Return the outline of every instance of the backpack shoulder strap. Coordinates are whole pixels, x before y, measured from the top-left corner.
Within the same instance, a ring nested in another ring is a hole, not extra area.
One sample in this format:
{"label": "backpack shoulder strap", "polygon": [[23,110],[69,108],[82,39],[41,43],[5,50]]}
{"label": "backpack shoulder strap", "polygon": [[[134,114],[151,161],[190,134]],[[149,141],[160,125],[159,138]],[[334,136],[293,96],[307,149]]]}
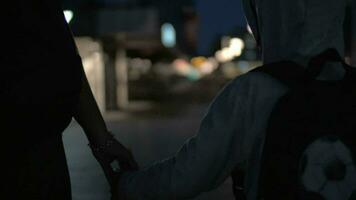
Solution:
{"label": "backpack shoulder strap", "polygon": [[290,61],[280,61],[282,62],[277,62],[264,65],[256,68],[257,69],[252,70],[252,72],[261,72],[269,75],[291,88],[297,87],[299,85],[304,81],[305,77],[305,71],[303,67],[294,62]]}
{"label": "backpack shoulder strap", "polygon": [[[256,68],[250,72],[261,72],[269,75],[274,78],[278,80],[289,87],[296,87],[303,79],[304,73],[304,69],[296,63],[289,61],[281,61],[283,62],[278,62],[264,65]],[[246,200],[246,195],[244,186],[245,176],[245,171],[237,167],[233,171],[231,175],[233,183],[233,192],[236,200]]]}
{"label": "backpack shoulder strap", "polygon": [[332,48],[326,50],[315,56],[310,59],[307,69],[303,67],[292,61],[283,61],[267,64],[257,68],[253,71],[263,72],[277,79],[286,85],[292,88],[315,80],[322,70],[325,65],[325,63],[329,61],[342,63],[346,73],[345,79],[350,79],[350,77],[354,78],[355,74],[355,70],[346,64],[343,59],[337,51],[337,50]]}

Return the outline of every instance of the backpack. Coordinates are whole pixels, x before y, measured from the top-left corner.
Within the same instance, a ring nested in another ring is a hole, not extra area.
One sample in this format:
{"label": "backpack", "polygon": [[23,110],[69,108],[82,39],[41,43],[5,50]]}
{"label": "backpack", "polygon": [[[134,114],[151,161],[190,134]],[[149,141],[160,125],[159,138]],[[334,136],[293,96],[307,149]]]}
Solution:
{"label": "backpack", "polygon": [[[265,142],[263,149],[259,179],[258,199],[271,200],[356,200],[356,69],[344,63],[335,49],[330,49],[311,59],[309,67],[305,69],[293,62],[287,61],[265,65],[254,70],[265,73],[280,81],[289,87],[289,91],[279,99],[272,111],[268,123]],[[345,75],[342,80],[316,80],[327,61],[333,61],[342,62],[345,70]],[[236,169],[232,175],[234,183],[233,187],[236,199],[246,199],[243,188],[244,173]]]}

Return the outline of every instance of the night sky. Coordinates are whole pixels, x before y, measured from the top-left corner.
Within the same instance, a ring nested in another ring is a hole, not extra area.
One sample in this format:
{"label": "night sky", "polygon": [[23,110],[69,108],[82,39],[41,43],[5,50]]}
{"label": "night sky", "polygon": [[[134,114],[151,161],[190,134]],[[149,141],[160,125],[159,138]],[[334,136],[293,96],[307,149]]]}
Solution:
{"label": "night sky", "polygon": [[222,35],[230,33],[237,27],[246,27],[246,22],[242,8],[242,4],[240,0],[196,0],[197,9],[199,17],[200,17],[198,53],[204,55],[208,55],[212,53],[211,49],[217,39]]}

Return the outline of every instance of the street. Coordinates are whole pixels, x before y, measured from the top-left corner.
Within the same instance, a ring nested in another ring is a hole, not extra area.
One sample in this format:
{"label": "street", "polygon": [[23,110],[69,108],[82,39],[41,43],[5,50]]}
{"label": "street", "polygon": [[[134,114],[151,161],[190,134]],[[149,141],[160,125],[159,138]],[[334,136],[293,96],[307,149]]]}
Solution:
{"label": "street", "polygon": [[[132,150],[141,168],[147,166],[160,159],[166,158],[174,154],[180,147],[186,139],[196,134],[200,122],[209,104],[199,104],[195,105],[169,105],[167,110],[152,111],[147,116],[139,113],[132,114],[112,113],[105,116],[109,128],[121,142]],[[99,165],[91,154],[90,150],[87,144],[87,140],[79,125],[73,122],[64,133],[64,140],[67,158],[71,177],[73,200],[109,200],[109,188]],[[230,178],[225,183],[215,190],[211,192],[203,194],[193,200],[211,200],[222,199],[226,200],[233,199]],[[170,110],[170,112],[165,111]]]}

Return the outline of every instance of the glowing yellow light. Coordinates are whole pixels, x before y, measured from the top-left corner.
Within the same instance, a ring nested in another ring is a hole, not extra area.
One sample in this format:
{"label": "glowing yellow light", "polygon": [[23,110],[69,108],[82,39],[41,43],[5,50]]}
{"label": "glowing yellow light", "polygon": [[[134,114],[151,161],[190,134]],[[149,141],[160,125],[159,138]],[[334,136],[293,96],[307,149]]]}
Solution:
{"label": "glowing yellow light", "polygon": [[199,56],[200,57],[195,57],[191,59],[191,62],[194,67],[199,67],[203,65],[206,61],[207,59],[205,57]]}

